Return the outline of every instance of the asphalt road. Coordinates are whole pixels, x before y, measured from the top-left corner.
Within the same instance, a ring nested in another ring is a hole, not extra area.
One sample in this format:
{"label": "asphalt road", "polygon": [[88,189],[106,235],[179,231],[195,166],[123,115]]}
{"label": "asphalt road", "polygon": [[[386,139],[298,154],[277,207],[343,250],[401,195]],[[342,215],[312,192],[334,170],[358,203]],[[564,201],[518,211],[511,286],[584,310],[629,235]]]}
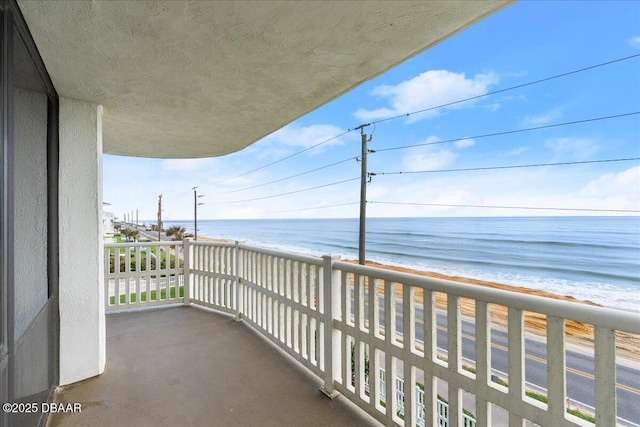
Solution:
{"label": "asphalt road", "polygon": [[[155,241],[158,241],[158,232],[156,231],[147,231],[141,228],[140,227],[139,231],[141,235],[143,235],[148,238]],[[161,241],[172,241],[172,239],[163,234],[159,237],[161,237]]]}
{"label": "asphalt road", "polygon": [[[595,406],[594,385],[594,360],[593,355],[585,354],[571,350],[566,350],[567,384],[567,395],[577,407],[581,404],[591,407]],[[640,419],[640,408],[637,403],[640,398],[640,370],[617,364],[617,384],[618,416],[626,420],[638,423]],[[535,388],[546,390],[547,373],[546,356],[546,343],[537,339],[525,338],[525,380]],[[506,381],[505,375],[500,375],[498,371],[508,375],[508,357],[507,342],[508,336],[507,331],[494,327],[491,334],[492,350],[491,349],[492,369]],[[475,360],[475,324],[471,321],[463,320],[461,326],[463,337],[462,351],[463,357],[469,360]],[[443,350],[447,349],[446,317],[444,313],[438,313],[438,347]],[[422,331],[416,331],[417,339],[422,341]]]}
{"label": "asphalt road", "polygon": [[[594,354],[586,354],[571,350],[566,350],[567,388],[567,395],[571,400],[571,408],[591,409],[595,406],[594,385]],[[637,369],[619,363],[616,368],[618,417],[622,421],[640,424],[640,362]],[[546,358],[546,343],[544,339],[525,337],[525,380],[529,389],[546,392],[547,371]],[[491,361],[493,373],[508,382],[508,333],[503,328],[491,327]],[[471,320],[463,319],[461,323],[462,339],[462,357],[468,361],[475,361],[475,323]],[[446,352],[448,339],[446,321],[446,311],[437,311],[437,347],[442,352]],[[423,342],[424,332],[422,327],[423,307],[417,304],[416,309],[416,341]],[[396,309],[396,322],[398,334],[402,334],[402,305],[398,303]],[[381,296],[380,307],[380,322],[384,327],[384,304]]]}

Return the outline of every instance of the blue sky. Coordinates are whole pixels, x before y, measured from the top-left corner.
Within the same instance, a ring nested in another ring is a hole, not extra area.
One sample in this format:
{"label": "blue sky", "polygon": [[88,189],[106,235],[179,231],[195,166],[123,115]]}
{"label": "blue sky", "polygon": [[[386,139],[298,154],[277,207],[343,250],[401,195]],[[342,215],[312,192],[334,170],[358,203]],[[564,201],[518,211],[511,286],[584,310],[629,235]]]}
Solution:
{"label": "blue sky", "polygon": [[[570,1],[556,2],[528,1],[512,5],[309,114],[239,152],[224,157],[201,159],[148,159],[103,155],[103,197],[117,217],[138,209],[140,219],[156,219],[158,194],[163,193],[163,217],[166,221],[193,218],[193,186],[198,186],[204,204],[199,209],[199,217],[205,219],[358,217],[360,164],[354,159],[360,154],[360,131],[354,131],[290,158],[250,173],[243,174],[337,136],[364,124],[493,92],[634,55],[640,54],[640,1]],[[484,135],[640,112],[640,56],[616,63],[457,104],[370,125],[364,131],[370,136],[369,172],[377,173],[367,186],[368,217],[435,216],[604,215],[615,213],[581,211],[533,210],[431,205],[501,206],[623,210],[640,211],[640,160],[528,168],[446,172],[453,169],[618,159],[640,157],[640,114],[490,137]],[[306,172],[339,162],[343,162],[311,173]]]}

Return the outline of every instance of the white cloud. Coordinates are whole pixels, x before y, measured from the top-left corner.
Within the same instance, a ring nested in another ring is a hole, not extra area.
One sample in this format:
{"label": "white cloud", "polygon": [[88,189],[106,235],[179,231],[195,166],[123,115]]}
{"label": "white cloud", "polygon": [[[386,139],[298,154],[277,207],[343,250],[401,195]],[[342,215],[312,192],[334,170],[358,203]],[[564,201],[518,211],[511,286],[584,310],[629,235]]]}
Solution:
{"label": "white cloud", "polygon": [[318,144],[323,144],[312,152],[316,153],[321,152],[323,148],[343,144],[348,135],[331,139],[343,133],[345,130],[333,125],[320,124],[308,126],[299,126],[291,124],[273,133],[262,139],[259,143],[281,148],[294,147],[302,149],[312,147]]}
{"label": "white cloud", "polygon": [[526,116],[524,120],[524,126],[542,126],[554,122],[558,120],[562,117],[563,112],[563,108],[555,108],[542,114],[537,115],[533,116]]}
{"label": "white cloud", "polygon": [[374,176],[372,183],[367,190],[367,197],[370,199],[381,199],[389,194],[393,194],[393,189],[390,188],[384,185],[381,185],[377,179],[376,181]]}
{"label": "white cloud", "polygon": [[580,191],[580,195],[588,197],[607,197],[625,195],[635,197],[636,203],[640,196],[640,165],[622,172],[605,174],[591,181]]}
{"label": "white cloud", "polygon": [[455,147],[461,149],[469,147],[475,145],[475,141],[471,138],[467,138],[456,141],[455,144],[454,142]]}
{"label": "white cloud", "polygon": [[580,138],[554,138],[545,142],[545,146],[553,151],[558,157],[580,159],[588,159],[599,150],[598,144],[592,140]]}
{"label": "white cloud", "polygon": [[382,108],[371,110],[367,110],[360,108],[354,113],[355,117],[366,122],[378,119],[396,116],[400,113],[396,110],[388,108]]}
{"label": "white cloud", "polygon": [[[467,78],[464,73],[457,73],[444,70],[432,70],[423,73],[411,79],[394,86],[388,85],[381,85],[374,88],[371,95],[389,99],[390,107],[381,108],[372,110],[358,109],[355,114],[357,118],[368,121],[430,108],[487,93],[490,86],[498,82],[498,76],[494,73],[477,74],[472,78]],[[432,110],[421,114],[409,117],[408,121],[414,121],[439,115],[438,110]],[[473,105],[473,100],[465,103],[456,104],[446,108],[463,108]]]}
{"label": "white cloud", "polygon": [[[431,146],[423,146],[421,147],[415,147],[409,150],[403,158],[403,165],[407,171],[438,170],[453,164],[458,157],[458,153],[449,149],[438,149]],[[466,138],[453,142],[454,148],[460,150],[473,146],[476,142],[471,138]],[[436,143],[441,140],[435,136],[431,136],[421,143],[428,144]]]}
{"label": "white cloud", "polygon": [[640,49],[640,36],[634,36],[636,37],[632,37],[627,40],[628,42],[633,48]]}
{"label": "white cloud", "polygon": [[162,170],[166,172],[177,172],[190,171],[216,168],[220,160],[217,158],[198,158],[196,159],[167,159],[162,161],[161,166]]}
{"label": "white cloud", "polygon": [[409,171],[434,170],[438,170],[450,165],[455,161],[458,156],[456,153],[445,149],[440,150],[436,150],[429,148],[420,147],[409,150],[411,151],[404,157],[403,162],[404,167]]}

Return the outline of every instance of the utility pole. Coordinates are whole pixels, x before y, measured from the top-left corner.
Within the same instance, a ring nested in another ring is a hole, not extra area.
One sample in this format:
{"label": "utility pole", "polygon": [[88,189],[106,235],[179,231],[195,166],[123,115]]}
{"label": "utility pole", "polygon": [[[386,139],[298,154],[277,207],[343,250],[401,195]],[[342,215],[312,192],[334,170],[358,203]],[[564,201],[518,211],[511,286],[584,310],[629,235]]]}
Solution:
{"label": "utility pole", "polygon": [[198,195],[197,192],[197,188],[199,187],[193,187],[194,195],[194,240],[197,241],[198,233],[197,235],[198,230],[197,223],[197,213],[198,205],[202,205],[205,203],[200,203],[198,202],[198,198],[204,197],[204,195]]}
{"label": "utility pole", "polygon": [[140,210],[136,209],[136,226],[139,226],[139,211]]}
{"label": "utility pole", "polygon": [[162,209],[162,194],[161,194],[157,197],[159,198],[158,203],[158,213],[157,218],[158,218],[157,222],[158,234],[158,241],[161,241],[162,220],[162,213],[161,215]]}
{"label": "utility pole", "polygon": [[367,162],[367,156],[368,152],[367,143],[371,139],[367,140],[367,136],[364,132],[364,127],[369,126],[369,124],[362,124],[355,129],[361,129],[361,160],[360,158],[361,166],[361,180],[360,203],[359,238],[359,254],[358,261],[360,265],[365,265],[365,251],[366,229],[366,186],[368,181]]}

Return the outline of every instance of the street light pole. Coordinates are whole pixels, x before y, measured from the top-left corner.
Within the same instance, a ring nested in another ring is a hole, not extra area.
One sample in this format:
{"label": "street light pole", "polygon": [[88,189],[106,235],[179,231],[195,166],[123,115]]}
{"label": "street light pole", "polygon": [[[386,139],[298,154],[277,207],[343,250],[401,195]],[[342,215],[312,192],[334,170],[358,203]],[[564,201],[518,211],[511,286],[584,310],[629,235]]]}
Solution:
{"label": "street light pole", "polygon": [[162,213],[161,215],[162,209],[162,194],[161,194],[157,197],[159,197],[158,204],[158,222],[157,226],[158,230],[158,241],[161,241],[162,220]]}
{"label": "street light pole", "polygon": [[197,188],[199,187],[193,187],[194,195],[194,241],[197,241],[198,237],[197,214],[197,209],[198,205],[202,205],[205,203],[200,203],[198,202],[198,198],[203,197],[203,195],[198,195],[197,192]]}

